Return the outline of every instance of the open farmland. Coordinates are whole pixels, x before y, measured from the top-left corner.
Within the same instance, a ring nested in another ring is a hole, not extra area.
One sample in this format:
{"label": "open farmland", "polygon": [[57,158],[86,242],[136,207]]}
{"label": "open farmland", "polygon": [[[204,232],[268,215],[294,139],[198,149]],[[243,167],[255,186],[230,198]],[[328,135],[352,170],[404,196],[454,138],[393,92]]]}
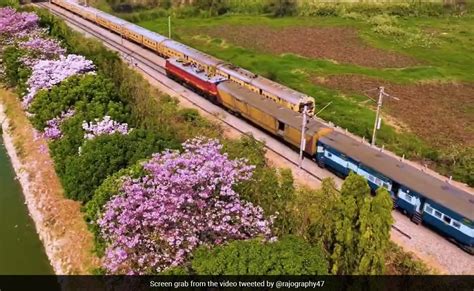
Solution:
{"label": "open farmland", "polygon": [[[370,137],[375,113],[375,104],[367,96],[375,97],[376,92],[366,92],[384,84],[388,92],[402,99],[398,102],[387,100],[384,110],[385,122],[378,134],[377,143],[405,156],[432,164],[445,174],[473,184],[472,178],[468,171],[461,169],[454,170],[443,164],[452,147],[473,147],[473,125],[474,43],[474,19],[472,13],[461,16],[430,17],[359,16],[343,17],[296,17],[272,18],[261,16],[225,16],[210,18],[173,19],[173,37],[187,44],[313,96],[319,109],[332,101],[332,103],[320,116],[361,136]],[[142,21],[139,25],[167,35],[167,20],[159,18],[151,21]],[[466,175],[458,175],[461,171]]]}

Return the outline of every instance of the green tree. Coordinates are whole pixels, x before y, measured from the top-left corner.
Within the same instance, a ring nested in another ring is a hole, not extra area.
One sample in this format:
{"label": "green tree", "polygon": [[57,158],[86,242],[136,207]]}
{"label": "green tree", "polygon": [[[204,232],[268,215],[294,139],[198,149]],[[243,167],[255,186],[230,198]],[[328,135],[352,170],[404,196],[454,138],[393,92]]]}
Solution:
{"label": "green tree", "polygon": [[330,255],[331,273],[336,274],[383,274],[384,258],[384,253],[388,245],[390,226],[392,222],[391,214],[392,204],[390,197],[387,191],[383,189],[377,191],[377,196],[372,198],[370,189],[365,178],[351,172],[342,185],[340,198],[332,210],[333,214],[328,220],[324,227],[323,236],[326,248]]}
{"label": "green tree", "polygon": [[237,140],[226,140],[224,143],[223,151],[227,153],[230,158],[244,158],[248,159],[249,163],[256,166],[251,180],[242,183],[236,186],[236,190],[240,195],[244,199],[262,207],[267,215],[277,215],[274,224],[274,230],[277,235],[289,234],[293,232],[295,226],[295,222],[292,216],[291,206],[295,196],[294,180],[290,169],[276,169],[266,164],[264,144],[253,138],[245,136]]}
{"label": "green tree", "polygon": [[76,200],[86,202],[90,200],[96,188],[103,182],[105,178],[121,169],[128,167],[134,164],[139,160],[149,157],[153,153],[162,151],[171,148],[178,148],[179,144],[175,140],[163,139],[160,135],[153,132],[140,129],[133,129],[130,134],[126,135],[117,134],[100,136],[85,142],[81,149],[81,154],[69,158],[68,163],[65,165],[64,174],[60,177],[67,197]]}
{"label": "green tree", "polygon": [[369,209],[364,209],[361,211],[360,222],[360,232],[361,238],[357,247],[361,258],[355,274],[364,274],[377,275],[384,274],[385,268],[385,260],[384,262],[385,253],[388,249],[390,241],[390,231],[393,220],[391,213],[393,202],[387,190],[383,188],[379,188],[376,193],[376,195],[371,201]]}
{"label": "green tree", "polygon": [[333,179],[328,178],[323,180],[320,189],[316,190],[305,188],[298,189],[292,203],[292,215],[296,221],[295,223],[297,226],[294,233],[304,237],[312,242],[316,242],[321,240],[321,237],[329,218],[333,215],[333,209],[339,198],[339,194]]}
{"label": "green tree", "polygon": [[243,241],[235,241],[225,245],[212,248],[202,247],[198,248],[195,252],[191,263],[192,271],[199,275],[322,275],[327,274],[328,266],[321,247],[316,245],[312,245],[302,239],[295,236],[285,236],[278,241],[271,243],[263,242],[258,239]]}

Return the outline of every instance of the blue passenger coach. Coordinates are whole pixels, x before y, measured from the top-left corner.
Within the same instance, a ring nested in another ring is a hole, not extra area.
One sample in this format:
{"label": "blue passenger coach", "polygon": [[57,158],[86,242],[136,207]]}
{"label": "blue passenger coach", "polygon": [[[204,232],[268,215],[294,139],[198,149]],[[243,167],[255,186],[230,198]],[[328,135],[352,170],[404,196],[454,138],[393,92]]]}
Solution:
{"label": "blue passenger coach", "polygon": [[374,191],[380,187],[387,188],[394,202],[394,206],[411,217],[412,221],[418,224],[423,222],[453,240],[469,253],[474,254],[474,196],[466,191],[452,185],[447,181],[443,181],[405,162],[374,147],[369,147],[365,144],[337,131],[334,131],[319,139],[317,143],[317,153],[315,159],[320,167],[325,167],[339,175],[345,177],[352,171],[366,178],[370,187]]}

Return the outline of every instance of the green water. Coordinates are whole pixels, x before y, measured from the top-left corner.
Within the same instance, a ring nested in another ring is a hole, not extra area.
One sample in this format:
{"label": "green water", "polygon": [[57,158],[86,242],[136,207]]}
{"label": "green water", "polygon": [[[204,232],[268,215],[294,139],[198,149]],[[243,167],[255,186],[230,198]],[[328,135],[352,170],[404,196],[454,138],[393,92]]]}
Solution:
{"label": "green water", "polygon": [[53,274],[53,270],[48,260],[41,242],[36,232],[34,223],[29,215],[20,184],[15,178],[15,174],[5,148],[3,144],[3,140],[0,133],[0,275],[11,274]]}

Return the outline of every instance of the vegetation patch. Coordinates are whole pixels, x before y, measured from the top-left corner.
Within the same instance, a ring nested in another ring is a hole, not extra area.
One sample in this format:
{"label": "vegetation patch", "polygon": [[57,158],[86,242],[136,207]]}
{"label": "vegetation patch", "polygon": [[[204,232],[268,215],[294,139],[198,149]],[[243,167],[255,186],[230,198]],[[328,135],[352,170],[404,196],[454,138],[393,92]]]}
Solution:
{"label": "vegetation patch", "polygon": [[[266,26],[245,26],[223,25],[197,31],[217,38],[224,39],[230,43],[263,52],[275,54],[281,54],[290,53],[310,58],[323,59],[328,59],[340,63],[346,63],[369,67],[385,68],[389,67],[398,68],[408,67],[421,64],[414,58],[399,53],[395,53],[375,48],[367,45],[359,38],[357,30],[353,28],[343,27],[294,27],[274,28]],[[280,42],[284,39],[284,45]]]}
{"label": "vegetation patch", "polygon": [[466,83],[447,83],[431,82],[411,84],[398,84],[380,79],[364,77],[359,75],[335,75],[322,78],[313,78],[316,83],[345,93],[363,95],[374,98],[377,93],[366,91],[383,85],[388,93],[399,98],[398,102],[389,98],[385,99],[385,106],[389,111],[390,115],[408,125],[411,130],[437,147],[445,147],[452,145],[474,146],[474,105],[473,101],[474,91],[474,84]]}

